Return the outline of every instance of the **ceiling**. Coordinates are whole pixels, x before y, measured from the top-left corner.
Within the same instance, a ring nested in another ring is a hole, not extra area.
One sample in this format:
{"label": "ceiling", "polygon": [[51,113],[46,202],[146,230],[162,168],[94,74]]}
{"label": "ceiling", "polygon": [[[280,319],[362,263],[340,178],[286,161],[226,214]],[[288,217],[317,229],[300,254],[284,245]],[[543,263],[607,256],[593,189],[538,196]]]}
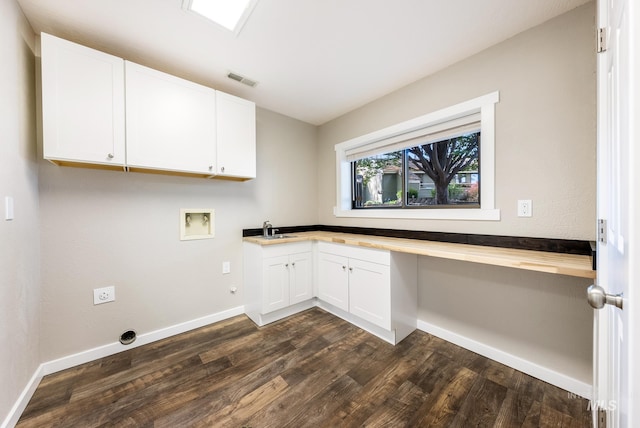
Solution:
{"label": "ceiling", "polygon": [[[45,32],[254,101],[260,106],[312,124],[319,125],[543,22],[583,4],[588,0],[260,0],[238,36],[182,8],[182,0],[17,0],[36,33]],[[259,82],[254,89],[226,77],[230,70]]]}

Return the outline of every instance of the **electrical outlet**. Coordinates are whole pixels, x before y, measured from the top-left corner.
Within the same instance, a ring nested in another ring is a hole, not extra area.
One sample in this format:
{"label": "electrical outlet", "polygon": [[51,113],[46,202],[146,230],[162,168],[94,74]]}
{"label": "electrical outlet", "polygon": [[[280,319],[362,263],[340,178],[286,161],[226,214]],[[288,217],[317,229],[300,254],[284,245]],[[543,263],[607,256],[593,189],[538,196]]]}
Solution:
{"label": "electrical outlet", "polygon": [[97,305],[113,301],[115,300],[115,286],[110,286],[108,287],[98,288],[93,290],[94,305]]}
{"label": "electrical outlet", "polygon": [[532,215],[532,201],[530,200],[518,200],[518,208],[517,213],[518,217],[531,217]]}

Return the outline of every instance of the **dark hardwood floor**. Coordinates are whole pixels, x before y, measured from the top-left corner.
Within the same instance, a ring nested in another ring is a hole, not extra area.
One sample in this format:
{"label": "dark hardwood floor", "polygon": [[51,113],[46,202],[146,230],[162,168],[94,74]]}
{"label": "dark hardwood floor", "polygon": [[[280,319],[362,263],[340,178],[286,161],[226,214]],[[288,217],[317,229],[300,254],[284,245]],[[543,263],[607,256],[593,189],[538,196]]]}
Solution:
{"label": "dark hardwood floor", "polygon": [[463,427],[589,427],[592,423],[586,400],[573,397],[565,391],[425,333],[416,331],[395,347],[326,312],[316,308],[259,329],[244,315],[47,376],[43,379],[17,425],[23,427],[349,427],[357,426],[388,427],[452,426]]}

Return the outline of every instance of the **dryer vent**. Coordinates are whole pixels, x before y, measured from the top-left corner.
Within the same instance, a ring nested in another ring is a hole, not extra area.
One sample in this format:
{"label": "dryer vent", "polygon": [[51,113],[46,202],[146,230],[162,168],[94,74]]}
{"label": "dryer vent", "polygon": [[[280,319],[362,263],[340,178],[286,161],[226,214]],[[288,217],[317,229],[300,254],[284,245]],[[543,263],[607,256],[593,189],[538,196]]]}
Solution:
{"label": "dryer vent", "polygon": [[124,345],[128,345],[132,343],[136,340],[136,332],[133,330],[128,330],[126,331],[120,335],[119,339],[120,343]]}

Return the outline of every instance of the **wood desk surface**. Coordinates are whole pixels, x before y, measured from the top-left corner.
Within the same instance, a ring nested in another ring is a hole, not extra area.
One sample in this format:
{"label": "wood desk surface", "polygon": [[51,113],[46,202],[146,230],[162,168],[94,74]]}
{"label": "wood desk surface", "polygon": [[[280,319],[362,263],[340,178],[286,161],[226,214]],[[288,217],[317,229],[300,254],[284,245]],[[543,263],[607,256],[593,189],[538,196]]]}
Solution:
{"label": "wood desk surface", "polygon": [[290,237],[278,239],[265,239],[260,236],[245,237],[243,241],[263,245],[272,245],[313,240],[386,250],[398,252],[500,266],[593,279],[597,274],[592,268],[591,256],[516,249],[430,241],[411,239],[328,232],[315,231],[295,233]]}

